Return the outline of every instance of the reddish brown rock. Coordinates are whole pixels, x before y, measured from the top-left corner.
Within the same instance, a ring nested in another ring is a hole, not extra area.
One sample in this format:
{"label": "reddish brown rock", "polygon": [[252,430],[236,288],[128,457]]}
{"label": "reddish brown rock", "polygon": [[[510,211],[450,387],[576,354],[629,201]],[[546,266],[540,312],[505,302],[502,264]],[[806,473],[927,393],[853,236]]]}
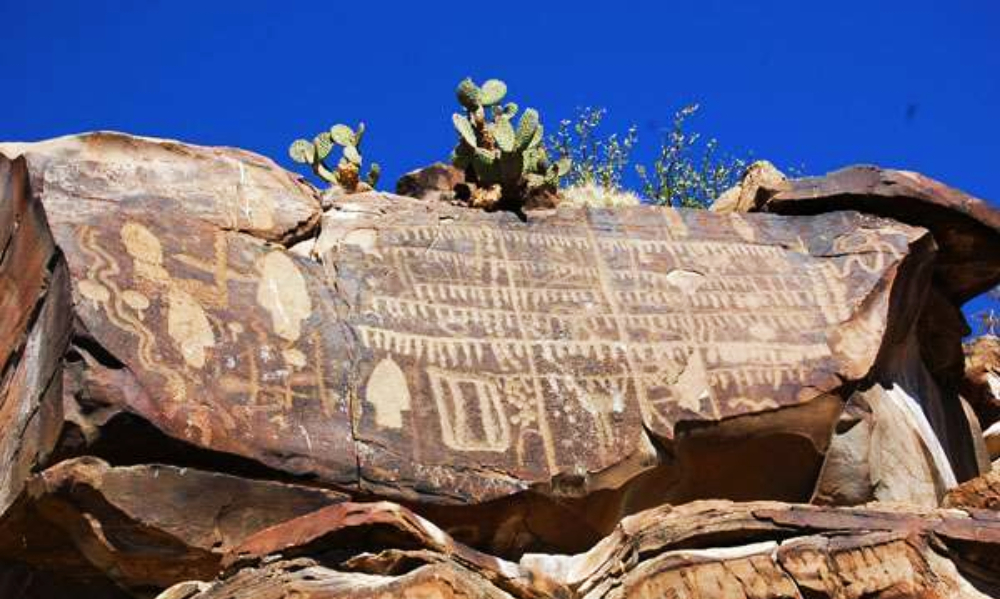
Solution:
{"label": "reddish brown rock", "polygon": [[985,597],[999,589],[1000,518],[990,512],[971,515],[955,510],[920,510],[898,506],[847,510],[763,502],[743,504],[715,501],[647,511],[627,519],[589,552],[577,555],[524,555],[518,563],[497,560],[457,546],[447,535],[402,509],[388,504],[340,506],[264,531],[237,552],[241,555],[220,579],[182,596],[180,587],[161,596],[206,599],[239,596],[255,599],[287,596],[360,598],[389,596],[598,598],[647,597]]}
{"label": "reddish brown rock", "polygon": [[57,138],[35,143],[0,143],[0,154],[12,159],[23,154],[27,161],[33,187],[39,195],[44,195],[47,214],[56,228],[76,225],[118,209],[126,211],[130,208],[158,213],[181,212],[186,219],[202,221],[220,229],[245,232],[266,240],[285,241],[297,239],[316,225],[320,214],[319,193],[300,177],[281,168],[270,159],[241,149],[205,147],[170,140],[142,137],[113,132],[97,132]]}
{"label": "reddish brown rock", "polygon": [[454,201],[454,187],[465,182],[465,174],[459,169],[445,163],[435,163],[426,167],[409,172],[404,175],[397,181],[395,193],[402,196],[435,201]]}
{"label": "reddish brown rock", "polygon": [[[765,214],[718,214],[640,206],[614,210],[561,209],[520,219],[380,193],[341,197],[323,219],[321,263],[294,255],[273,240],[294,240],[319,209],[311,190],[243,153],[101,134],[22,147],[33,182],[31,200],[49,215],[53,237],[67,259],[75,309],[73,340],[67,359],[65,410],[47,424],[60,432],[59,457],[91,453],[116,464],[158,461],[229,465],[265,475],[307,477],[340,490],[404,500],[477,546],[513,554],[530,547],[581,550],[611,529],[620,516],[664,502],[709,497],[809,499],[847,389],[882,370],[878,358],[888,340],[913,329],[928,282],[934,247],[922,229],[849,213],[792,218]],[[243,200],[272,217],[267,223],[225,219],[225,209]],[[566,539],[564,518],[579,522],[576,538]],[[146,437],[141,458],[121,450]],[[237,189],[232,178],[242,165],[247,177]]]}
{"label": "reddish brown rock", "polygon": [[936,279],[948,297],[958,305],[1000,283],[1000,212],[983,200],[971,196],[918,173],[867,166],[858,166],[839,170],[822,177],[794,179],[767,189],[768,198],[762,210],[780,214],[820,214],[838,210],[854,210],[882,216],[929,229],[940,247],[936,265]]}
{"label": "reddish brown rock", "polygon": [[61,426],[62,358],[67,346],[72,316],[68,273],[47,226],[45,213],[41,205],[31,194],[25,160],[9,161],[0,155],[0,518],[20,494],[31,471],[51,453]]}
{"label": "reddish brown rock", "polygon": [[[935,329],[936,300],[953,307],[935,281],[935,240],[922,228],[852,211],[805,216],[700,212],[640,206],[610,210],[561,208],[519,217],[379,193],[337,197],[322,217],[315,191],[262,158],[239,152],[107,133],[26,145],[0,144],[0,152],[25,154],[21,162],[0,161],[0,240],[0,284],[17,289],[18,302],[6,302],[0,404],[0,519],[9,559],[83,581],[116,583],[137,595],[187,577],[209,580],[221,553],[257,529],[342,498],[390,498],[412,509],[340,506],[274,530],[279,543],[254,545],[233,575],[210,588],[174,587],[172,596],[225,592],[237,578],[251,597],[295,588],[315,596],[405,591],[497,596],[578,596],[584,582],[570,582],[592,558],[540,558],[550,565],[513,565],[525,551],[583,552],[614,530],[623,517],[660,504],[709,497],[806,501],[811,497],[844,403],[856,391],[878,385],[906,410],[891,413],[924,418],[918,430],[892,430],[881,457],[904,457],[895,441],[932,453],[926,474],[935,495],[979,471],[964,461],[971,452],[970,424],[951,402],[956,326]],[[800,551],[831,563],[869,551],[919,568],[870,583],[873,595],[889,588],[932,589],[930,578],[956,580],[950,560],[926,554],[927,528],[913,529],[907,516],[906,539],[871,539],[858,528],[854,545],[806,538]],[[666,566],[658,562],[645,574],[586,574],[598,592],[642,586]],[[814,534],[817,524],[771,526],[755,519],[747,525],[771,541]],[[728,530],[700,547],[757,543],[758,537]],[[774,589],[803,583],[770,556]],[[718,571],[684,555],[675,571]],[[758,553],[712,555],[718,565]],[[948,351],[926,352],[940,338]]]}
{"label": "reddish brown rock", "polygon": [[91,585],[109,579],[125,588],[165,587],[185,579],[213,577],[217,573],[222,555],[261,529],[343,500],[343,496],[331,491],[244,478],[186,468],[152,465],[114,468],[95,458],[82,458],[61,462],[30,480],[27,491],[15,510],[0,522],[0,558],[18,560],[40,568],[52,568],[55,563],[63,576]]}
{"label": "reddish brown rock", "polygon": [[965,345],[965,374],[960,387],[960,393],[970,403],[977,415],[982,429],[988,429],[1000,420],[1000,338],[993,336],[982,336]]}
{"label": "reddish brown rock", "polygon": [[943,501],[944,507],[953,507],[963,509],[985,509],[994,510],[1000,513],[1000,465],[996,465],[990,472],[966,482],[959,486],[949,491]]}

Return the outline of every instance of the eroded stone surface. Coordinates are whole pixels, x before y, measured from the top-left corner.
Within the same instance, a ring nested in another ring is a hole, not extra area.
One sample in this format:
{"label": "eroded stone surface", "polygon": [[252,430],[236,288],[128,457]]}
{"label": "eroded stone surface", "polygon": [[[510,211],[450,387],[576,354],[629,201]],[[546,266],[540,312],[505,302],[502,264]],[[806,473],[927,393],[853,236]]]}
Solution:
{"label": "eroded stone surface", "polygon": [[990,335],[978,338],[965,345],[965,375],[960,387],[961,395],[969,401],[977,415],[982,429],[988,429],[1000,420],[1000,338]]}
{"label": "eroded stone surface", "polygon": [[94,458],[80,458],[62,462],[31,479],[17,509],[0,523],[0,558],[23,561],[41,569],[61,562],[60,570],[76,579],[95,584],[106,577],[126,588],[163,587],[188,578],[211,577],[218,571],[221,556],[264,528],[343,500],[344,496],[332,491],[257,480],[165,465],[114,467]]}
{"label": "eroded stone surface", "polygon": [[183,212],[187,218],[204,220],[222,229],[246,232],[273,241],[294,238],[316,223],[320,210],[319,194],[300,177],[281,168],[268,158],[241,149],[204,147],[168,140],[135,136],[113,132],[96,132],[31,143],[0,143],[0,153],[12,159],[23,154],[28,163],[33,185],[39,193],[44,193],[49,220],[58,225],[72,225],[78,221],[100,216],[117,207],[127,210],[130,206],[156,213]]}
{"label": "eroded stone surface", "polygon": [[950,491],[943,500],[943,506],[965,509],[988,509],[1000,512],[1000,464],[994,466],[992,470],[981,476],[966,482]]}
{"label": "eroded stone surface", "polygon": [[858,166],[835,171],[824,176],[789,180],[765,189],[768,196],[762,210],[781,214],[817,214],[838,210],[854,210],[889,217],[899,221],[927,228],[931,231],[940,249],[936,263],[937,279],[950,299],[958,305],[1000,283],[1000,212],[983,200],[971,196],[918,173],[870,166]]}
{"label": "eroded stone surface", "polygon": [[[625,519],[614,532],[588,552],[576,555],[525,555],[515,564],[457,547],[447,535],[400,508],[385,504],[339,506],[262,532],[238,552],[234,568],[190,598],[279,597],[294,591],[304,597],[378,597],[391,592],[398,596],[487,597],[776,597],[802,596],[819,597],[986,597],[997,590],[997,546],[1000,542],[1000,518],[990,512],[972,516],[957,510],[919,510],[900,506],[850,510],[796,506],[773,502],[737,503],[716,501],[653,510]],[[357,555],[354,542],[368,538],[367,553]]]}
{"label": "eroded stone surface", "polygon": [[[511,215],[492,215],[447,207],[434,208],[396,198],[369,198],[369,208],[392,203],[393,209],[377,216],[343,219],[339,232],[323,231],[344,240],[339,253],[324,258],[350,309],[348,317],[366,354],[359,368],[359,401],[355,405],[363,478],[375,482],[392,473],[394,486],[439,480],[458,491],[464,482],[431,465],[445,461],[469,469],[511,473],[515,480],[494,479],[501,489],[566,474],[603,472],[635,452],[644,428],[662,443],[676,439],[678,422],[692,426],[792,406],[821,405],[823,394],[836,391],[842,379],[866,376],[874,364],[889,299],[880,281],[899,267],[916,232],[849,214],[799,220],[638,207],[613,211],[563,210],[522,223]],[[369,234],[360,244],[346,241],[364,230]],[[875,231],[886,225],[894,231],[886,236]]]}
{"label": "eroded stone surface", "polygon": [[153,434],[157,447],[177,442],[204,462],[230,455],[278,475],[308,477],[345,491],[371,493],[419,505],[480,505],[517,496],[507,508],[481,520],[462,510],[439,511],[448,522],[472,524],[464,539],[484,547],[544,547],[562,534],[524,526],[532,495],[545,497],[542,513],[585,513],[582,538],[561,549],[579,549],[607,531],[621,515],[661,503],[709,496],[806,500],[810,494],[842,402],[842,386],[873,374],[886,331],[911,329],[919,310],[899,308],[925,285],[933,248],[924,230],[850,212],[800,218],[637,207],[612,210],[563,209],[533,214],[529,220],[383,194],[358,194],[333,201],[310,261],[272,242],[292,235],[316,201],[288,176],[261,167],[254,194],[276,198],[275,213],[303,215],[266,226],[224,218],[236,163],[268,163],[223,149],[188,148],[175,143],[101,134],[38,144],[25,149],[35,201],[49,216],[53,237],[67,259],[76,323],[67,380],[60,455],[90,452],[115,460],[129,459],[112,448],[139,434]]}
{"label": "eroded stone surface", "polygon": [[[655,506],[709,497],[803,501],[811,498],[831,434],[852,391],[878,384],[920,421],[893,431],[883,457],[906,460],[897,440],[932,456],[915,492],[882,497],[921,501],[976,473],[966,458],[970,423],[955,409],[961,362],[959,320],[937,318],[961,290],[938,286],[937,275],[982,283],[982,272],[936,268],[934,239],[919,227],[852,211],[808,216],[701,212],[638,206],[612,210],[561,208],[516,216],[376,193],[330,198],[321,222],[317,193],[262,157],[108,133],[0,148],[25,159],[0,162],[0,282],[5,290],[0,336],[0,528],[9,560],[98,586],[112,582],[141,597],[191,576],[206,582],[172,587],[169,597],[281,596],[291,589],[308,596],[412,595],[564,597],[692,591],[691,579],[729,590],[742,575],[751,587],[837,595],[859,578],[870,594],[967,592],[967,574],[949,552],[991,573],[994,521],[975,515],[979,533],[968,533],[955,512],[877,514],[771,504],[765,517],[740,504],[654,511],[618,526],[623,516]],[[871,555],[900,567],[873,579],[862,560]],[[226,550],[233,556],[231,573],[208,585]],[[359,501],[387,497],[407,505],[344,503],[342,492]],[[948,552],[928,551],[930,534],[945,538]],[[278,523],[331,502],[339,504],[285,524]],[[686,528],[708,531],[668,543]],[[842,574],[809,579],[826,566]]]}

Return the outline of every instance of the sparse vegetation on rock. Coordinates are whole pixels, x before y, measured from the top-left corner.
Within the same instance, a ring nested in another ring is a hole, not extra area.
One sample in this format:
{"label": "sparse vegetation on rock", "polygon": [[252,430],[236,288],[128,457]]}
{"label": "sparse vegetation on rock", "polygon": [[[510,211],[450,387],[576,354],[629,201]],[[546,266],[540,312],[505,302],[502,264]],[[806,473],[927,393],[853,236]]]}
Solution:
{"label": "sparse vegetation on rock", "polygon": [[717,140],[713,138],[701,145],[701,135],[689,132],[686,127],[687,120],[697,112],[699,105],[693,104],[685,107],[675,113],[671,128],[663,137],[659,151],[651,165],[637,165],[636,169],[642,184],[642,194],[653,203],[676,207],[706,208],[720,195],[738,182],[747,165],[747,160],[720,154]]}
{"label": "sparse vegetation on rock", "polygon": [[[298,139],[292,143],[289,149],[289,155],[296,162],[309,165],[315,175],[332,185],[339,186],[346,194],[372,190],[377,183],[382,170],[378,163],[372,163],[366,175],[361,177],[363,158],[359,150],[366,128],[362,121],[355,129],[343,124],[338,124],[316,135],[311,142],[305,139]],[[342,147],[342,154],[337,163],[336,167],[332,168],[326,162],[336,146]]]}
{"label": "sparse vegetation on rock", "polygon": [[456,95],[466,114],[454,113],[452,119],[459,139],[453,153],[452,163],[466,173],[466,189],[463,194],[471,205],[488,209],[504,208],[519,211],[532,195],[556,193],[560,178],[569,172],[571,162],[567,156],[555,162],[549,161],[543,138],[543,129],[538,112],[531,108],[524,110],[515,128],[514,119],[519,109],[515,103],[501,104],[507,93],[506,83],[492,78],[480,86],[467,77],[457,86]]}

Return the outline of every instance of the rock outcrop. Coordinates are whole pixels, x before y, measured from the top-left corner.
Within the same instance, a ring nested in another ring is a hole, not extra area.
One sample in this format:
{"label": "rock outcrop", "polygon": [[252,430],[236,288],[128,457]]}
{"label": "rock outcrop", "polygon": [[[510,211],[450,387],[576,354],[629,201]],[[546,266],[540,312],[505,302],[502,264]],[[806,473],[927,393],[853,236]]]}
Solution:
{"label": "rock outcrop", "polygon": [[[992,211],[915,175],[878,175],[915,184],[840,181],[756,183],[754,198],[767,213],[720,213],[641,206],[595,209],[566,206],[527,214],[487,213],[439,201],[372,192],[328,198],[265,158],[241,151],[99,132],[33,144],[0,144],[0,583],[48,598],[72,586],[128,596],[170,597],[403,596],[600,597],[704,594],[710,588],[840,597],[857,580],[870,596],[976,594],[996,583],[997,518],[987,513],[934,511],[951,488],[990,470],[980,427],[982,398],[958,396],[965,375],[960,301],[1000,276],[1000,237]],[[947,226],[878,206],[887,189],[945,219]],[[895,564],[873,574],[864,558]]]}
{"label": "rock outcrop", "polygon": [[575,555],[525,555],[517,562],[504,561],[461,546],[432,524],[393,504],[341,504],[263,531],[231,554],[229,571],[211,584],[182,583],[159,598],[221,599],[225,597],[343,597],[358,598],[394,596],[530,598],[709,597],[741,598],[818,597],[987,597],[999,591],[1000,517],[992,513],[886,507],[863,509],[827,509],[770,502],[740,503],[707,500],[675,508],[657,508],[624,519],[614,532],[586,553]]}

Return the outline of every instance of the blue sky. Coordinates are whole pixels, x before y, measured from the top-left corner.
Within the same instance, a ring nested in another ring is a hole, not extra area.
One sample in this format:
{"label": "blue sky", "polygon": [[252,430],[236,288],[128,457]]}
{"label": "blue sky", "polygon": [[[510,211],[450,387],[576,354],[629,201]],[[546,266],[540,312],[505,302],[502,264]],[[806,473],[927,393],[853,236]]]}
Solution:
{"label": "blue sky", "polygon": [[660,131],[677,108],[695,101],[703,108],[691,125],[732,152],[768,158],[780,166],[801,165],[810,175],[861,162],[918,170],[983,198],[1000,199],[1000,1],[720,2],[715,1],[586,3],[582,2],[292,2],[152,0],[19,2],[0,0],[4,36],[0,64],[0,140],[29,140],[94,129],[113,129],[207,144],[241,146],[270,156],[290,167],[285,151],[292,138],[312,135],[337,121],[369,123],[365,155],[382,163],[388,188],[401,173],[447,156],[454,139],[448,116],[455,110],[453,87],[465,75],[506,79],[513,101],[538,108],[550,128],[582,105],[607,107],[609,131],[639,125],[639,160],[653,154]]}

